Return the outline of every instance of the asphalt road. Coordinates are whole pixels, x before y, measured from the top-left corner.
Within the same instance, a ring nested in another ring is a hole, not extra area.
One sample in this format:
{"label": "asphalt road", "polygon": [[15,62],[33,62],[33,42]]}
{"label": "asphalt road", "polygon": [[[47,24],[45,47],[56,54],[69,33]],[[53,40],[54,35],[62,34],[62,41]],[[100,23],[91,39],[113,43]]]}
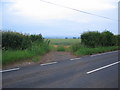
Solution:
{"label": "asphalt road", "polygon": [[119,63],[118,58],[118,52],[108,52],[110,53],[96,54],[98,55],[87,56],[79,58],[66,60],[57,62],[54,62],[46,64],[42,64],[24,67],[20,67],[15,70],[14,69],[10,71],[3,71],[2,76],[3,74],[3,88],[118,88],[118,67]]}

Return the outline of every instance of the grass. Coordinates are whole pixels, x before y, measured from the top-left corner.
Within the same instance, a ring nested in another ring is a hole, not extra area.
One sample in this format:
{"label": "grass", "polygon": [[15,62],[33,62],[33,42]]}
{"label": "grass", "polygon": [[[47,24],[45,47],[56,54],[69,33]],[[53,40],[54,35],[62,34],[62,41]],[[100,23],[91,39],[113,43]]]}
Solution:
{"label": "grass", "polygon": [[[74,44],[82,42],[81,41],[81,39],[49,39],[50,41],[50,50],[55,51],[71,51],[69,47],[70,46]],[[54,47],[54,45],[57,45],[59,47]],[[65,46],[68,46],[68,48],[65,48]]]}
{"label": "grass", "polygon": [[32,58],[33,63],[34,62],[38,62],[41,58],[43,56],[36,56]]}
{"label": "grass", "polygon": [[48,39],[50,40],[50,44],[55,45],[70,45],[81,42],[81,39]]}
{"label": "grass", "polygon": [[[78,50],[74,52],[76,55],[82,55],[80,56],[86,55],[90,55],[100,53],[102,53],[110,51],[118,50],[118,46],[111,46],[109,47],[98,47],[94,48],[82,47],[78,49]],[[119,48],[120,50],[120,47]]]}
{"label": "grass", "polygon": [[49,51],[49,46],[45,44],[33,44],[31,48],[24,50],[11,50],[3,51],[2,56],[2,63],[3,65],[7,64],[21,60],[22,60],[26,59],[31,58],[33,62],[34,60],[35,62],[39,60],[40,60],[40,56],[44,55],[45,53]]}
{"label": "grass", "polygon": [[[80,44],[81,40],[79,39],[50,39],[51,41],[49,46],[46,44],[45,43],[41,44],[36,44],[36,43],[32,45],[32,47],[25,50],[11,50],[3,51],[2,54],[2,61],[3,65],[7,64],[21,60],[29,59],[29,58],[34,62],[36,62],[40,60],[42,56],[43,55],[49,51],[49,50],[53,51],[51,50],[56,51],[67,51],[72,52],[76,55],[80,56],[87,55],[91,55],[93,54],[106,52],[111,51],[118,50],[118,46],[104,47],[89,48],[84,46]],[[52,45],[57,45],[57,47],[55,47]],[[67,46],[71,46],[67,48],[64,47]],[[119,48],[120,50],[120,47]]]}
{"label": "grass", "polygon": [[62,45],[57,47],[57,51],[65,51],[64,45],[63,47]]}

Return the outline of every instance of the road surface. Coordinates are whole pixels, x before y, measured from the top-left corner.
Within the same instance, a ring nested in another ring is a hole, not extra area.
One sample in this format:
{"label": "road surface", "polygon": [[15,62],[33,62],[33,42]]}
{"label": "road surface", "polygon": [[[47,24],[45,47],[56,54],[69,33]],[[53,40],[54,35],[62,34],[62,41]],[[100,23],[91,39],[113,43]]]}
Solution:
{"label": "road surface", "polygon": [[52,62],[44,64],[33,65],[33,66],[22,67],[6,70],[1,71],[3,76],[3,88],[118,88],[118,66],[120,62],[118,60],[118,51],[113,51],[115,52],[110,52],[99,54],[77,58],[70,59],[62,61]]}

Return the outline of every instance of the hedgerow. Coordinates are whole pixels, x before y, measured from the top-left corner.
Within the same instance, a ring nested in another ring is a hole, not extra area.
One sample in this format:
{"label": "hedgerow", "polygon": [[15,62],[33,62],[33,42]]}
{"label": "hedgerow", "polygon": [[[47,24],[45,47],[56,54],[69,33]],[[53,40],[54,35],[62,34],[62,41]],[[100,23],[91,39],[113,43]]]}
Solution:
{"label": "hedgerow", "polygon": [[118,40],[120,39],[120,36],[116,36],[112,33],[109,31],[105,31],[101,33],[97,31],[93,31],[95,32],[86,32],[81,35],[81,43],[89,47],[93,47],[104,46],[118,46],[119,42]]}
{"label": "hedgerow", "polygon": [[2,47],[4,50],[13,49],[20,49],[18,50],[23,49],[21,50],[26,49],[30,47],[31,47],[33,42],[37,42],[37,40],[40,44],[41,43],[45,40],[44,39],[41,34],[37,35],[29,35],[16,32],[10,31],[2,31]]}

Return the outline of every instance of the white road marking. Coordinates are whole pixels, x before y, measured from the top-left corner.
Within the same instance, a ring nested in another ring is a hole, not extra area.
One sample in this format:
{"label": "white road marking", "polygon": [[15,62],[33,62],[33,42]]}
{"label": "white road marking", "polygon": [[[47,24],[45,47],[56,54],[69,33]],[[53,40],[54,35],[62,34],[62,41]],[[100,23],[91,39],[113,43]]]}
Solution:
{"label": "white road marking", "polygon": [[110,51],[112,52],[108,52],[97,54],[91,55],[91,57],[98,56],[98,55],[102,55],[112,53],[117,52],[119,51]]}
{"label": "white road marking", "polygon": [[16,68],[12,69],[4,70],[0,71],[0,73],[3,72],[1,73],[6,72],[15,71],[21,69],[19,68]]}
{"label": "white road marking", "polygon": [[51,63],[40,64],[41,66],[53,64],[58,63],[56,62],[49,62]]}
{"label": "white road marking", "polygon": [[98,56],[99,55],[103,55],[101,54],[94,54],[96,55],[91,55],[91,57]]}
{"label": "white road marking", "polygon": [[107,54],[117,52],[119,51],[109,51],[111,52],[100,53],[103,54]]}
{"label": "white road marking", "polygon": [[99,68],[92,70],[86,73],[88,74],[98,71],[102,69],[105,69],[106,68],[114,65],[120,63],[120,61],[113,63]]}
{"label": "white road marking", "polygon": [[77,60],[82,58],[74,58],[69,60],[73,61],[71,60]]}

